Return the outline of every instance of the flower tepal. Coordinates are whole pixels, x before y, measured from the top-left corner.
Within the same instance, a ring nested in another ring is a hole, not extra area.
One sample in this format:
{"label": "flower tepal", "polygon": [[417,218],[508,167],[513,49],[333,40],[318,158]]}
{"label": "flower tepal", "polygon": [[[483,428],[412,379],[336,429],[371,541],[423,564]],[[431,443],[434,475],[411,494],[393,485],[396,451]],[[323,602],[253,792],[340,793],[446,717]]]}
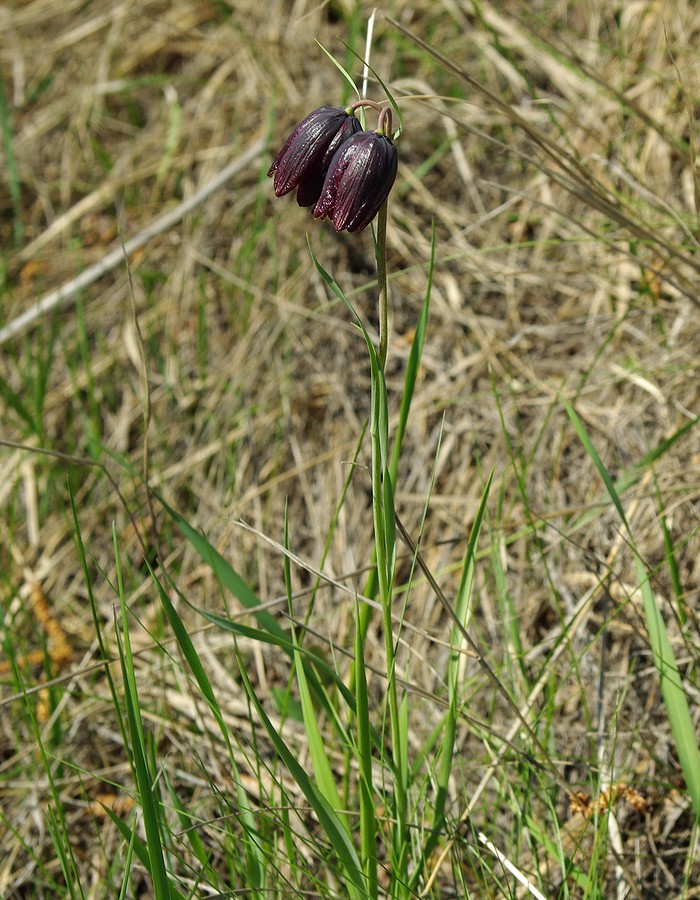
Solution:
{"label": "flower tepal", "polygon": [[322,106],[312,112],[295,127],[266,174],[274,177],[274,192],[279,198],[297,188],[297,201],[300,206],[313,206],[320,197],[327,171],[336,151],[353,135],[361,130],[361,124],[351,112],[342,107]]}
{"label": "flower tepal", "polygon": [[358,232],[367,226],[376,215],[389,194],[396,177],[398,166],[398,154],[393,141],[380,131],[376,132],[360,131],[349,138],[339,147],[329,165],[322,188],[313,212],[315,218],[330,217],[337,232],[346,229],[350,232]]}

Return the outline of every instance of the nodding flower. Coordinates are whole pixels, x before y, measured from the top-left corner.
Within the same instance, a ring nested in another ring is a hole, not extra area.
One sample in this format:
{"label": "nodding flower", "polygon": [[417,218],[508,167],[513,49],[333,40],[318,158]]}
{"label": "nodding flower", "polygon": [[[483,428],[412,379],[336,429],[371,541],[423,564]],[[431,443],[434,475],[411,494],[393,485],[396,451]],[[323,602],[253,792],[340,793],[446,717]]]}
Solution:
{"label": "nodding flower", "polygon": [[268,170],[268,176],[274,176],[274,192],[279,198],[297,188],[297,203],[302,207],[315,205],[320,197],[327,171],[335,154],[341,146],[362,128],[351,108],[323,106],[312,112],[296,126]]}
{"label": "nodding flower", "polygon": [[313,211],[314,218],[330,217],[337,232],[344,230],[355,233],[366,227],[377,214],[389,194],[396,177],[398,165],[398,153],[392,140],[382,132],[380,119],[380,130],[375,132],[361,131],[348,138],[336,151],[327,170],[321,191]]}

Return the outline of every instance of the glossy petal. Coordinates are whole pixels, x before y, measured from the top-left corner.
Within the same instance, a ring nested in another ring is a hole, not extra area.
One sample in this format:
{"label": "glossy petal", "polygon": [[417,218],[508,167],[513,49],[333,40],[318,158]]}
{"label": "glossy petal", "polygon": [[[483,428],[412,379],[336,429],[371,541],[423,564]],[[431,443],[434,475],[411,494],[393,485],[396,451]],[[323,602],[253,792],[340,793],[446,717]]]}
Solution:
{"label": "glossy petal", "polygon": [[398,156],[394,143],[381,133],[361,131],[343,143],[334,156],[328,169],[320,195],[313,211],[315,218],[331,217],[337,232],[346,229],[350,232],[358,232],[368,225],[376,215],[387,197],[395,180],[398,166]]}
{"label": "glossy petal", "polygon": [[323,106],[310,113],[292,132],[266,174],[274,177],[274,191],[279,198],[297,188],[297,200],[300,206],[310,206],[316,203],[321,191],[327,169],[337,149],[352,135],[362,128],[356,116],[348,114],[344,108]]}

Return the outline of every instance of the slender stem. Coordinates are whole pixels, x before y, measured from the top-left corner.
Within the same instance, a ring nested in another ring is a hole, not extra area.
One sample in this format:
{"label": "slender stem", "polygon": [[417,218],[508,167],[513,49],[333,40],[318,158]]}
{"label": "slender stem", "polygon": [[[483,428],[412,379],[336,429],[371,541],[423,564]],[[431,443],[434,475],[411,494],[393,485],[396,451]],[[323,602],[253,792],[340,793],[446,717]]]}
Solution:
{"label": "slender stem", "polygon": [[380,115],[384,107],[375,101],[366,98],[355,101],[346,108],[347,113],[354,114],[354,110],[364,107],[369,107],[375,109]]}
{"label": "slender stem", "polygon": [[[397,682],[392,610],[392,600],[395,566],[395,548],[389,538],[389,527],[394,518],[393,491],[385,491],[384,479],[390,478],[386,460],[382,451],[388,440],[386,415],[377,410],[377,406],[386,406],[386,390],[382,369],[374,369],[372,382],[373,406],[370,430],[372,442],[371,474],[373,516],[377,570],[378,594],[381,606],[386,658],[387,691],[394,776],[395,823],[392,844],[394,872],[398,885],[408,886],[407,862],[408,858],[407,792],[406,763]],[[398,897],[404,896],[404,891],[399,887]]]}
{"label": "slender stem", "polygon": [[383,371],[386,362],[388,345],[388,289],[386,259],[386,243],[388,198],[379,210],[377,225],[377,232],[375,248],[375,254],[377,266],[379,334],[379,344],[378,357]]}
{"label": "slender stem", "polygon": [[390,107],[382,108],[378,116],[378,132],[386,135],[391,138],[393,133],[392,126],[392,113]]}

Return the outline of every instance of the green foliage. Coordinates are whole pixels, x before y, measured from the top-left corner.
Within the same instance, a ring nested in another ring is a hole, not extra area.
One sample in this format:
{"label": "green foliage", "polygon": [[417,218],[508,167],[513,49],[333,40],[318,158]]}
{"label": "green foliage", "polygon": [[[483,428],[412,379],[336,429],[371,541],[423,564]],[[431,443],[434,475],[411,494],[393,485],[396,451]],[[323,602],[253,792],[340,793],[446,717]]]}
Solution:
{"label": "green foliage", "polygon": [[[681,766],[694,810],[696,822],[700,824],[700,752],[698,748],[696,732],[690,712],[687,693],[660,608],[654,595],[650,580],[650,574],[638,550],[619,495],[614,482],[599,456],[579,416],[566,400],[562,400],[568,416],[587,452],[591,457],[625,529],[634,560],[655,667],[659,674],[661,689]],[[668,447],[678,438],[677,434],[670,443],[664,442]],[[695,425],[699,420],[695,419],[687,425]]]}

